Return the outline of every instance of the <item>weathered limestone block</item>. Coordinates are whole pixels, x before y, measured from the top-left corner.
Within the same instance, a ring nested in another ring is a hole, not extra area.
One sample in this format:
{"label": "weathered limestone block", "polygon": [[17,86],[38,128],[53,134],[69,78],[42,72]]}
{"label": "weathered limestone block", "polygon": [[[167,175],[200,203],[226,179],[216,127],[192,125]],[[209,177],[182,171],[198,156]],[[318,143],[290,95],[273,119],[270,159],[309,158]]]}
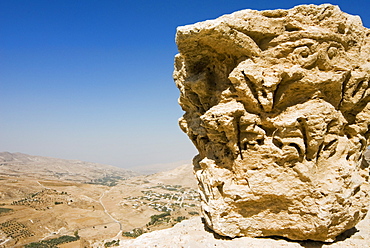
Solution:
{"label": "weathered limestone block", "polygon": [[244,10],[212,20],[178,28],[176,37],[179,53],[175,59],[174,79],[180,91],[179,102],[185,113],[180,120],[180,126],[193,142],[200,153],[194,158],[194,170],[198,181],[202,199],[202,209],[207,225],[219,234],[232,237],[239,236],[282,236],[296,240],[333,241],[337,235],[355,226],[367,213],[369,200],[369,168],[362,156],[369,143],[370,109],[370,30],[363,27],[360,18],[344,13],[337,6],[325,5],[302,5],[289,10],[272,10],[264,11]]}

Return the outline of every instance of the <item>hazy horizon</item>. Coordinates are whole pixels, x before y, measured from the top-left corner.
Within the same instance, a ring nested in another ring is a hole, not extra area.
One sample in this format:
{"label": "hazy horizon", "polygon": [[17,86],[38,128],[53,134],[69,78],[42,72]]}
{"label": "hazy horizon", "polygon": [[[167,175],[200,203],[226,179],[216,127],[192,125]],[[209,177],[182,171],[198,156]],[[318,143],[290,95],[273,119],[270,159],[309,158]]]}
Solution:
{"label": "hazy horizon", "polygon": [[177,121],[183,113],[177,102],[179,93],[172,78],[173,59],[177,51],[175,40],[176,27],[211,19],[243,9],[287,9],[296,5],[310,3],[314,4],[331,3],[339,6],[344,12],[360,16],[365,27],[370,27],[370,18],[367,12],[370,2],[364,1],[220,1],[134,1],[60,0],[52,1],[0,0],[1,15],[0,40],[0,113],[3,120],[0,124],[0,151],[19,152],[34,155],[68,159],[74,159],[112,165],[125,168],[153,164],[162,164],[191,159],[197,153],[193,145],[178,126]]}

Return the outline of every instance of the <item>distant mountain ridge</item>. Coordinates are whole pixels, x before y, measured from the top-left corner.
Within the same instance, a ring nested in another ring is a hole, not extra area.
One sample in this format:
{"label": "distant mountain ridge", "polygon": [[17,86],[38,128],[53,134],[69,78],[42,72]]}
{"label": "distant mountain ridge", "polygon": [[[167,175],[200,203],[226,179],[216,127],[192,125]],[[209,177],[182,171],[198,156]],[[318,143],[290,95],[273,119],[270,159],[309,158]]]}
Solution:
{"label": "distant mountain ridge", "polygon": [[101,164],[76,160],[70,160],[47,157],[30,155],[21,153],[0,152],[0,175],[22,176],[35,177],[40,177],[48,179],[54,179],[75,181],[82,182],[103,182],[109,178],[124,179],[140,175],[140,173],[108,165]]}

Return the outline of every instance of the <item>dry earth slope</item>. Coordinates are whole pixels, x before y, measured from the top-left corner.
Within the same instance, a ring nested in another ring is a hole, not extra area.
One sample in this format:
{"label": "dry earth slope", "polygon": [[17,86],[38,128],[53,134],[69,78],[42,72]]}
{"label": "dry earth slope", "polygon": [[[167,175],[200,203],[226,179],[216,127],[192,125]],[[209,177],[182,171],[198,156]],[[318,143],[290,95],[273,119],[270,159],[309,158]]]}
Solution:
{"label": "dry earth slope", "polygon": [[[0,158],[0,248],[15,247],[37,247],[43,242],[58,242],[59,238],[67,237],[69,241],[61,243],[58,247],[105,247],[115,241],[129,239],[141,232],[148,232],[170,227],[184,219],[199,215],[199,196],[196,190],[196,183],[192,173],[192,166],[187,164],[170,171],[150,175],[132,176],[139,174],[110,166],[73,160],[66,160],[27,155],[28,154],[2,152]],[[70,241],[76,239],[75,233],[80,238],[75,241]]]}
{"label": "dry earth slope", "polygon": [[68,180],[82,182],[90,182],[100,180],[119,179],[124,179],[139,175],[139,173],[112,166],[76,160],[68,160],[48,157],[36,156],[20,153],[0,152],[0,175],[19,176],[37,177],[39,180],[40,178],[49,179]]}

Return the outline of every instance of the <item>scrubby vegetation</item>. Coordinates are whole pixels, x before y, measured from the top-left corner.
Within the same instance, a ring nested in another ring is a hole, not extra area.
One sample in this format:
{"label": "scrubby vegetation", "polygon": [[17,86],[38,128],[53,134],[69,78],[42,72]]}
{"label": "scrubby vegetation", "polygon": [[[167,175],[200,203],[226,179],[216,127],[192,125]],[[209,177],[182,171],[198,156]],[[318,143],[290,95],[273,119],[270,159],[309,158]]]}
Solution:
{"label": "scrubby vegetation", "polygon": [[113,240],[109,242],[106,242],[104,245],[104,247],[106,247],[119,246],[120,240]]}
{"label": "scrubby vegetation", "polygon": [[123,234],[122,235],[127,237],[131,237],[135,238],[143,234],[144,233],[146,232],[141,228],[134,228],[134,229],[128,232],[123,232]]}
{"label": "scrubby vegetation", "polygon": [[13,211],[13,209],[7,208],[0,208],[0,214],[5,213],[12,211]]}
{"label": "scrubby vegetation", "polygon": [[89,182],[87,183],[92,184],[103,185],[113,187],[111,186],[116,186],[119,181],[121,180],[125,180],[126,179],[120,176],[114,176],[110,175],[112,176],[106,176],[102,178],[92,180]]}
{"label": "scrubby vegetation", "polygon": [[152,215],[150,218],[152,219],[145,225],[147,226],[140,228],[135,228],[132,230],[128,232],[123,232],[123,236],[136,238],[137,237],[149,231],[153,226],[157,226],[165,223],[165,224],[169,225],[168,224],[172,226],[181,221],[187,219],[185,216],[181,216],[173,217],[170,212],[167,212],[156,215]]}
{"label": "scrubby vegetation", "polygon": [[164,222],[165,220],[168,224],[170,218],[165,218],[165,217],[170,215],[170,212],[166,212],[158,215],[152,215],[151,217],[151,221],[146,225],[149,226],[154,225],[159,222]]}
{"label": "scrubby vegetation", "polygon": [[194,211],[187,212],[191,215],[199,215],[199,212],[195,211]]}
{"label": "scrubby vegetation", "polygon": [[65,236],[61,236],[61,237],[48,240],[38,241],[40,242],[35,242],[25,245],[25,248],[56,248],[61,244],[72,242],[79,240],[81,238],[77,235],[73,236],[63,235]]}
{"label": "scrubby vegetation", "polygon": [[177,222],[181,222],[181,221],[186,219],[186,217],[184,216],[179,216],[174,220]]}

